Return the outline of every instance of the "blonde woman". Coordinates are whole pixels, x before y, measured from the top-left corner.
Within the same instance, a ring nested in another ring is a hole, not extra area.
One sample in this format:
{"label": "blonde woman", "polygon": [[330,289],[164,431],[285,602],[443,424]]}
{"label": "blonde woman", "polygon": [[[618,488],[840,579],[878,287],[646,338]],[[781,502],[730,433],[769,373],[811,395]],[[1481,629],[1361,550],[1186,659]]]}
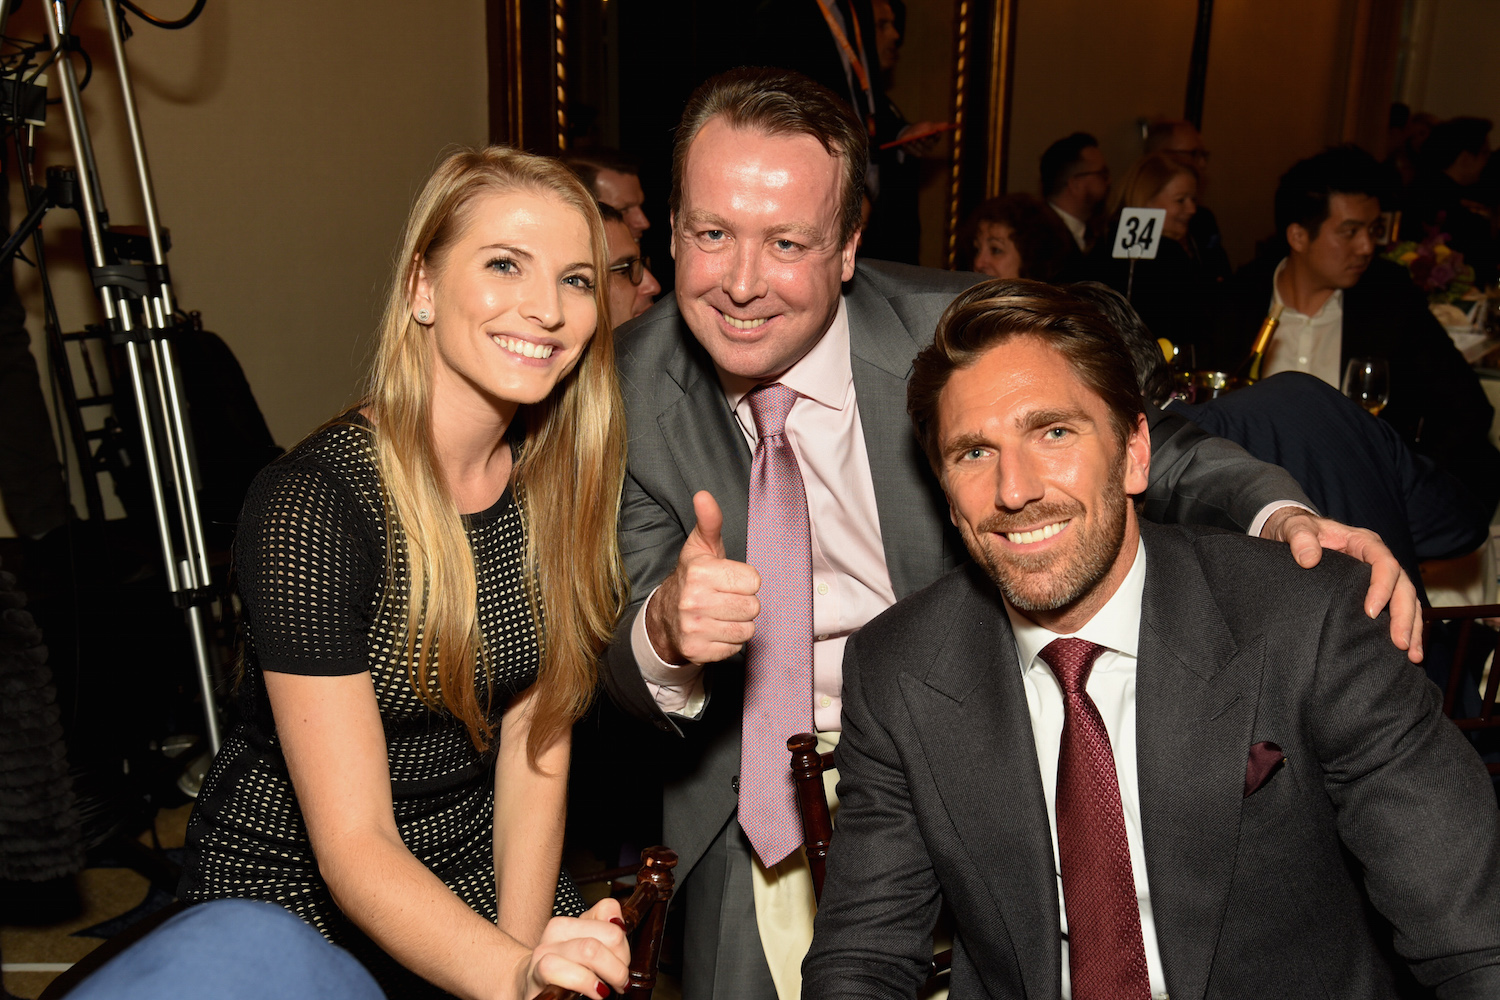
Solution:
{"label": "blonde woman", "polygon": [[1200,177],[1198,171],[1186,157],[1158,151],[1143,157],[1130,168],[1111,193],[1109,209],[1112,216],[1125,207],[1159,208],[1166,212],[1162,225],[1161,235],[1180,244],[1187,244],[1190,220],[1196,212]]}
{"label": "blonde woman", "polygon": [[[1201,179],[1190,159],[1159,151],[1140,158],[1116,184],[1110,195],[1110,220],[1104,235],[1094,247],[1080,277],[1098,280],[1131,297],[1131,303],[1156,336],[1165,337],[1182,347],[1207,336],[1219,293],[1217,273],[1201,256],[1190,235],[1189,224],[1197,209],[1196,201]],[[1156,252],[1155,259],[1136,262],[1132,280],[1130,262],[1112,257],[1118,223],[1124,208],[1159,208],[1166,213],[1159,227],[1152,230]]]}
{"label": "blonde woman", "polygon": [[613,900],[587,912],[560,867],[570,730],[595,689],[595,663],[619,611],[624,584],[615,537],[625,440],[606,308],[606,240],[592,197],[568,171],[551,160],[494,147],[452,154],[433,172],[410,213],[389,292],[365,403],[321,428],[257,478],[247,497],[234,552],[238,586],[246,612],[241,724],[217,756],[192,816],[183,892],[190,900],[246,896],[278,902],[357,955],[392,997],[443,992],[471,998],[526,998],[551,982],[601,998],[626,983],[628,953]]}

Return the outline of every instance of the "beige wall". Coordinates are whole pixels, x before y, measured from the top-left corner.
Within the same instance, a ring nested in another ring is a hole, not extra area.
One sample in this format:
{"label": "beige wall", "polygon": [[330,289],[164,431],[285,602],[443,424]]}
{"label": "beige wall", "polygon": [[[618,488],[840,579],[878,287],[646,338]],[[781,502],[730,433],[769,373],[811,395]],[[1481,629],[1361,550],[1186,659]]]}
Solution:
{"label": "beige wall", "polygon": [[[948,122],[952,120],[952,76],[953,70],[954,4],[945,2],[908,3],[907,27],[890,95],[908,121]],[[945,223],[948,213],[948,159],[951,138],[945,134],[924,157],[919,196],[919,210],[922,226],[919,259],[924,266],[942,267],[945,257]]]}
{"label": "beige wall", "polygon": [[[1220,0],[1215,5],[1204,114],[1204,139],[1212,153],[1209,203],[1217,213],[1232,260],[1238,265],[1250,257],[1254,243],[1271,230],[1271,198],[1276,179],[1291,163],[1336,139],[1342,114],[1347,2],[1308,3],[1304,0]],[[1038,160],[1049,143],[1077,129],[1096,134],[1116,178],[1142,153],[1139,120],[1182,115],[1197,5],[1193,0],[1162,0],[1152,3],[1111,3],[1100,0],[1022,1],[1019,8],[1009,174],[1011,190],[1038,191]]]}
{"label": "beige wall", "polygon": [[1163,0],[1151,3],[1113,3],[1102,0],[1050,0],[1030,3],[1019,0],[1008,170],[1010,190],[1039,192],[1039,159],[1045,148],[1057,139],[1079,130],[1095,134],[1114,174],[1118,177],[1141,152],[1138,119],[1181,112],[1196,11],[1195,0]]}
{"label": "beige wall", "polygon": [[1343,119],[1349,41],[1346,4],[1297,0],[1223,0],[1214,6],[1214,32],[1205,91],[1204,139],[1212,153],[1210,187],[1207,199],[1217,216],[1232,260],[1237,266],[1252,257],[1255,243],[1274,232],[1273,197],[1278,178],[1293,163],[1339,140]]}
{"label": "beige wall", "polygon": [[[1419,0],[1419,31],[1414,41],[1423,50],[1411,53],[1413,71],[1404,95],[1414,110],[1426,111],[1443,118],[1473,114],[1500,123],[1500,4],[1493,0]],[[1500,133],[1492,133],[1492,142],[1500,144]]]}
{"label": "beige wall", "polygon": [[[409,200],[444,146],[485,141],[487,126],[485,29],[483,0],[442,0],[416,5],[395,0],[258,0],[254,3],[211,0],[197,24],[173,33],[140,25],[127,45],[163,223],[172,230],[171,270],[181,307],[202,310],[207,327],[222,335],[239,357],[276,440],[288,446],[355,397],[379,296]],[[77,24],[97,71],[85,96],[111,215],[118,224],[143,222],[134,192],[100,4],[85,0]],[[48,242],[54,289],[65,329],[99,319],[96,300],[78,266],[76,216],[58,210],[48,221]],[[51,162],[71,162],[60,108],[54,107],[45,133]],[[34,271],[17,265],[34,342],[42,332]],[[26,4],[7,33],[44,38],[39,4]]]}

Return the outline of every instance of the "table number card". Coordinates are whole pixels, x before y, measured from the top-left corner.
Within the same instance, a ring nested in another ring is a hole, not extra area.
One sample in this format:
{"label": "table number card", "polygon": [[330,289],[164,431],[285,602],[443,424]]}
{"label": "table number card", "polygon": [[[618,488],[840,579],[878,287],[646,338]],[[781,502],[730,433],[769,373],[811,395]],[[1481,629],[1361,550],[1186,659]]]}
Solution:
{"label": "table number card", "polygon": [[1154,259],[1157,255],[1166,213],[1164,209],[1142,208],[1124,208],[1115,234],[1112,257],[1123,259]]}

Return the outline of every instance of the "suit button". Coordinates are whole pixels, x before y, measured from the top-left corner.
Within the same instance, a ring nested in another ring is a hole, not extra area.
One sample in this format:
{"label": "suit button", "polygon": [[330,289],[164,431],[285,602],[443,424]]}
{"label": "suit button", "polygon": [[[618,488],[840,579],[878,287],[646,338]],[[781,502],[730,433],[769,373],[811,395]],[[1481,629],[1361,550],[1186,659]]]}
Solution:
{"label": "suit button", "polygon": [[731,779],[730,783],[733,790],[736,795],[739,795],[740,781],[739,775],[735,775]]}

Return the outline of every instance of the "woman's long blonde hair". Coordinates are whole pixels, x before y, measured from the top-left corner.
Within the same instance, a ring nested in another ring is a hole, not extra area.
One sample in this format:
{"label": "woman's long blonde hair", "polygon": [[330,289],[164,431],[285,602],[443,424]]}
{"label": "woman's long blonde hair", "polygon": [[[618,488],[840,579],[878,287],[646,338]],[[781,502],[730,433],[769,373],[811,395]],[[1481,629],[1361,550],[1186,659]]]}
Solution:
{"label": "woman's long blonde hair", "polygon": [[[593,198],[577,179],[556,161],[497,146],[452,152],[435,170],[411,207],[380,326],[366,398],[385,493],[389,576],[404,547],[411,580],[406,615],[408,674],[415,691],[429,706],[445,708],[466,725],[476,749],[486,750],[494,737],[491,659],[479,631],[476,570],[460,513],[439,466],[431,427],[432,332],[412,318],[417,269],[440,272],[451,245],[466,228],[473,199],[486,193],[522,190],[554,196],[583,215],[590,229],[598,328],[575,366],[542,402],[520,407],[516,416],[525,433],[513,473],[513,492],[527,530],[525,578],[540,650],[540,669],[528,745],[530,760],[584,714],[596,689],[598,660],[622,609],[626,584],[615,531],[624,473],[625,437],[622,402],[614,369],[614,345],[608,316],[606,236]],[[481,696],[473,679],[476,658],[483,666],[485,690]]]}

